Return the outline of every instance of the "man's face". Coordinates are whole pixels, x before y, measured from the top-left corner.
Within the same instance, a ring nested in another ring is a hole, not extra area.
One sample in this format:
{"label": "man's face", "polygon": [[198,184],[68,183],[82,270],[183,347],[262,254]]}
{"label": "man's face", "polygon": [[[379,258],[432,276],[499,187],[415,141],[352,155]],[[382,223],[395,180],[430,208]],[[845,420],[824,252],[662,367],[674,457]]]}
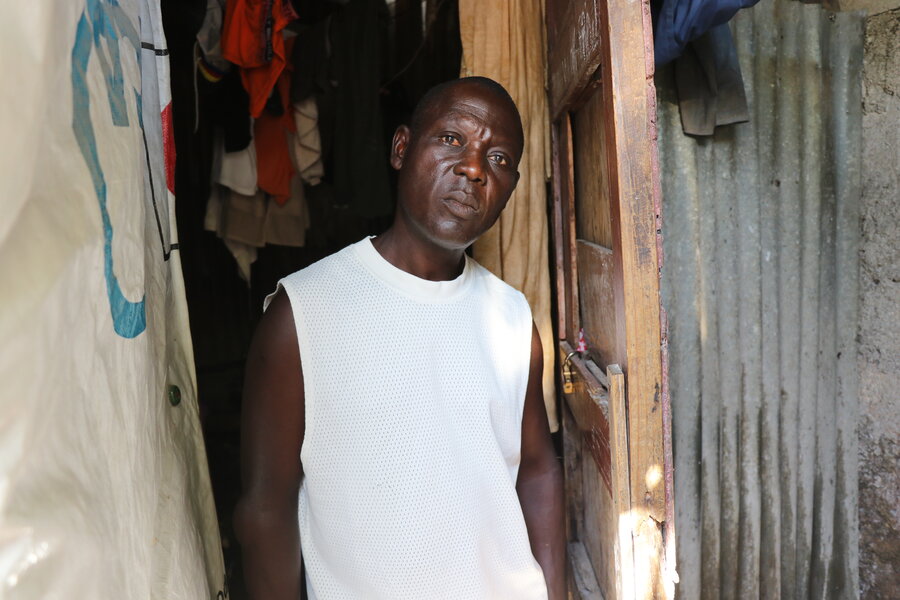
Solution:
{"label": "man's face", "polygon": [[518,167],[522,145],[514,109],[509,102],[489,89],[474,84],[460,84],[450,88],[425,116],[415,133],[402,126],[395,134],[390,164],[398,171],[398,216],[427,239],[444,248],[452,249],[465,248],[473,242],[494,223],[505,206],[519,179]]}

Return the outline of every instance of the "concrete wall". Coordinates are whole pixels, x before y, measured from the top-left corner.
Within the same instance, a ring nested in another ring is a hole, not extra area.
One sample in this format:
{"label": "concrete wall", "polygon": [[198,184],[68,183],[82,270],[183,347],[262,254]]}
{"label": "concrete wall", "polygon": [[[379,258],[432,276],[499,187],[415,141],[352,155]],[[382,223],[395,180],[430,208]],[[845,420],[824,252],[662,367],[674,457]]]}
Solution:
{"label": "concrete wall", "polygon": [[862,598],[900,598],[900,441],[900,272],[900,13],[900,9],[868,17],[866,25],[863,95],[863,188],[861,212],[859,365],[859,496],[860,528],[860,585]]}

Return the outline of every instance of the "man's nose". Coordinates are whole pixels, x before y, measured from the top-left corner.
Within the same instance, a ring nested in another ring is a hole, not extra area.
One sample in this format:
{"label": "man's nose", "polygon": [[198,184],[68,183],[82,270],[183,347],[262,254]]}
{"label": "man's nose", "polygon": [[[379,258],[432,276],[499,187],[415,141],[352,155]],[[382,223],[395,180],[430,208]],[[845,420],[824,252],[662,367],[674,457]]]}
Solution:
{"label": "man's nose", "polygon": [[465,176],[468,180],[474,183],[485,184],[485,179],[483,158],[478,151],[469,151],[462,154],[454,169],[454,173],[461,176]]}

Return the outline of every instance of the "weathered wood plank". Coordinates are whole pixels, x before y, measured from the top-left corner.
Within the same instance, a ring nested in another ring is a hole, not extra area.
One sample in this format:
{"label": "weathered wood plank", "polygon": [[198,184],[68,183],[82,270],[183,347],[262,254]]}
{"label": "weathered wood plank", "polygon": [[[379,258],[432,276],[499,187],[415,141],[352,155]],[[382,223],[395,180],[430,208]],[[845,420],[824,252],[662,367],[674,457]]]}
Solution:
{"label": "weathered wood plank", "polygon": [[566,515],[567,541],[577,540],[583,530],[584,514],[584,493],[581,472],[583,466],[582,449],[583,445],[581,433],[567,404],[563,402],[561,408],[561,420],[564,457],[564,474],[566,505]]}
{"label": "weathered wood plank", "polygon": [[554,122],[551,129],[552,169],[552,181],[553,201],[551,215],[551,226],[555,268],[555,277],[557,320],[557,334],[561,339],[565,338],[567,330],[566,276],[566,259],[564,251],[563,220],[563,205],[564,201],[563,184],[564,179],[561,161],[566,159],[560,157],[561,150],[560,143],[560,128],[566,126],[564,122]]}
{"label": "weathered wood plank", "polygon": [[546,8],[546,18],[548,34],[548,72],[553,74],[550,78],[550,116],[555,119],[576,102],[578,96],[586,87],[600,64],[601,32],[599,13],[599,5],[602,0],[573,0],[548,2]]}
{"label": "weathered wood plank", "polygon": [[620,362],[628,381],[627,400],[629,457],[635,564],[643,565],[635,580],[635,598],[662,598],[674,591],[664,572],[662,560],[665,553],[662,534],[668,514],[664,470],[666,464],[663,417],[660,304],[659,300],[657,214],[659,188],[655,139],[655,92],[653,84],[652,40],[646,32],[648,4],[641,2],[603,2],[601,6],[601,22],[605,34],[603,48],[604,92],[609,100],[606,136],[616,151],[607,153],[609,173],[616,274],[621,274],[622,287],[617,290],[616,306],[625,335],[618,338]]}
{"label": "weathered wood plank", "polygon": [[[570,358],[574,379],[574,393],[565,394],[567,404],[581,433],[585,451],[589,452],[609,493],[611,493],[609,434],[608,411],[608,392],[593,374],[588,366],[587,361],[576,354]],[[566,357],[571,353],[571,347],[566,341],[560,344],[560,363],[564,362]]]}
{"label": "weathered wood plank", "polygon": [[573,145],[571,120],[567,115],[561,120],[560,133],[560,168],[562,176],[561,186],[562,196],[562,236],[564,263],[564,276],[566,307],[566,326],[564,339],[574,342],[577,340],[580,327],[579,302],[578,295],[578,279],[575,210],[575,197]]}
{"label": "weathered wood plank", "polygon": [[618,335],[616,317],[613,254],[612,250],[585,240],[577,240],[579,272],[579,293],[581,305],[581,318],[587,343],[593,357],[599,365],[608,365],[615,362],[615,341]]}
{"label": "weathered wood plank", "polygon": [[605,600],[586,549],[581,542],[569,542],[568,548],[569,566],[572,577],[570,588],[570,597],[574,600]]}
{"label": "weathered wood plank", "polygon": [[617,364],[607,366],[607,375],[609,382],[609,411],[611,459],[611,476],[613,483],[613,503],[614,511],[618,518],[616,542],[615,561],[617,575],[616,584],[616,598],[632,600],[635,594],[634,585],[634,572],[635,568],[632,535],[630,481],[625,379],[621,369]]}
{"label": "weathered wood plank", "polygon": [[[628,416],[632,498],[633,506],[640,505],[657,522],[665,522],[665,493],[662,475],[664,464],[661,391],[660,316],[656,229],[655,194],[659,190],[654,181],[652,153],[656,152],[655,142],[651,135],[651,123],[656,117],[650,113],[647,85],[652,87],[652,60],[649,73],[645,54],[653,49],[646,46],[642,2],[602,2],[600,6],[604,37],[604,63],[609,65],[608,76],[604,80],[604,93],[609,100],[608,139],[616,151],[607,153],[612,203],[613,248],[622,251],[614,253],[615,275],[621,275],[621,302],[616,298],[617,319],[624,324],[624,335],[617,338],[619,363],[628,378]],[[608,43],[611,37],[617,41],[613,44]]]}
{"label": "weathered wood plank", "polygon": [[608,598],[616,598],[616,588],[615,551],[619,517],[615,510],[613,497],[600,472],[591,461],[585,460],[582,472],[585,493],[584,530],[579,538],[584,544],[600,586]]}

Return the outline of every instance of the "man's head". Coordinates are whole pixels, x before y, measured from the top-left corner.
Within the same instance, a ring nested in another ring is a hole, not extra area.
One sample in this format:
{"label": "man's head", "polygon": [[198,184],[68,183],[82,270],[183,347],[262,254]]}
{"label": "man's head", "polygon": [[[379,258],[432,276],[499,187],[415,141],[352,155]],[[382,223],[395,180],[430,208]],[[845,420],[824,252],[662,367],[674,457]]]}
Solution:
{"label": "man's head", "polygon": [[409,126],[399,127],[392,141],[391,164],[398,172],[398,220],[433,243],[446,248],[463,248],[469,245],[493,224],[506,204],[520,177],[517,168],[523,151],[524,139],[521,119],[514,103],[503,87],[488,78],[472,77],[443,83],[428,91],[415,109]]}

